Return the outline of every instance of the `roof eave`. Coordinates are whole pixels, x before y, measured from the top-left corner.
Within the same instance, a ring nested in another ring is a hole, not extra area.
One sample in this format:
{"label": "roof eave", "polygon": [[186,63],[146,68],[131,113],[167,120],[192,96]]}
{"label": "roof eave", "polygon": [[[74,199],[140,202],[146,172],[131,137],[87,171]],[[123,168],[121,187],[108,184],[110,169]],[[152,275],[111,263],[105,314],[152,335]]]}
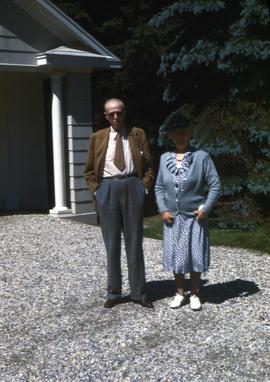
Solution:
{"label": "roof eave", "polygon": [[94,56],[88,57],[87,55],[61,54],[50,53],[46,52],[46,53],[36,55],[37,60],[37,64],[39,67],[44,66],[51,66],[56,67],[58,66],[65,67],[74,71],[78,68],[83,68],[87,69],[88,68],[92,70],[93,68],[114,69],[121,69],[121,61],[113,57],[107,56]]}
{"label": "roof eave", "polygon": [[33,11],[37,6],[44,11],[47,17],[54,16],[57,20],[67,31],[73,35],[75,39],[86,45],[89,48],[96,50],[99,54],[111,56],[114,60],[120,62],[119,58],[116,56],[106,48],[93,37],[89,34],[73,20],[68,16],[49,0],[31,0],[27,1],[23,0],[14,0],[21,8],[32,15]]}

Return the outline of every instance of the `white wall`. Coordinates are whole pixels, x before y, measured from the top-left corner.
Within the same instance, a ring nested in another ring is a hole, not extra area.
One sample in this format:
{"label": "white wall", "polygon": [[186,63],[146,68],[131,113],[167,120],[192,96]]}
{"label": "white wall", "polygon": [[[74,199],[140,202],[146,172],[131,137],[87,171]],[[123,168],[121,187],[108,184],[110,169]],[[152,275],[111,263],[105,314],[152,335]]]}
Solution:
{"label": "white wall", "polygon": [[73,74],[69,74],[66,79],[66,107],[67,117],[68,139],[69,183],[71,208],[73,213],[83,213],[94,212],[93,201],[84,179],[83,173],[87,157],[89,142],[89,138],[92,133],[92,116],[91,93],[91,74]]}

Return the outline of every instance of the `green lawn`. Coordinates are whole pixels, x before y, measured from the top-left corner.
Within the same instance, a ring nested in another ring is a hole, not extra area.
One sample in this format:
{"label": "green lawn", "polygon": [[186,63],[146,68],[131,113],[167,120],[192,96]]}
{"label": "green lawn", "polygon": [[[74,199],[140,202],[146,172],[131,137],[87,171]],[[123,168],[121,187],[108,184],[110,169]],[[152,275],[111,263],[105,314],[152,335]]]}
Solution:
{"label": "green lawn", "polygon": [[[237,247],[254,250],[270,254],[270,222],[259,227],[255,230],[250,232],[244,232],[236,230],[228,230],[210,229],[210,236],[211,244],[215,246],[224,246]],[[152,217],[148,217],[144,219],[144,236],[147,237],[162,240],[162,223],[158,215]]]}

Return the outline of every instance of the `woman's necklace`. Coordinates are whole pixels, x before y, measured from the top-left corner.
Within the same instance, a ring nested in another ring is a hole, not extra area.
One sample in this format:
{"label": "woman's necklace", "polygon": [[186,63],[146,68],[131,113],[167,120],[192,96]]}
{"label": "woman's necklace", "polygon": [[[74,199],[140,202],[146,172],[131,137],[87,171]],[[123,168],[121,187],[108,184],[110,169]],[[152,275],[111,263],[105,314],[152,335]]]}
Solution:
{"label": "woman's necklace", "polygon": [[180,153],[182,154],[176,154],[176,160],[177,162],[181,162],[184,158],[184,154]]}

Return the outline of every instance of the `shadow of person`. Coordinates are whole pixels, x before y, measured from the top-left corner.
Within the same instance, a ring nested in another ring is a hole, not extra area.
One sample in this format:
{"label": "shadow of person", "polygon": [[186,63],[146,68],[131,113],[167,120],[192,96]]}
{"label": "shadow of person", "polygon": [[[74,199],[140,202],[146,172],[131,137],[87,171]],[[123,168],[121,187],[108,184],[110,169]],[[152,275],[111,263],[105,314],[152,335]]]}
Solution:
{"label": "shadow of person", "polygon": [[217,304],[221,304],[227,300],[232,299],[238,297],[245,297],[256,293],[260,291],[258,287],[254,282],[240,279],[235,279],[237,280],[227,281],[227,282],[204,286],[202,289],[202,296],[204,301],[210,303]]}
{"label": "shadow of person", "polygon": [[[201,290],[201,294],[203,302],[207,302],[215,304],[220,304],[227,300],[232,299],[238,297],[245,297],[256,293],[260,291],[258,287],[254,282],[240,279],[209,285],[205,285],[209,281],[206,279],[202,279],[201,282],[202,287]],[[149,281],[146,286],[147,290],[147,296],[154,301],[174,296],[176,292],[176,286],[174,280],[158,280],[154,281]],[[190,280],[186,278],[185,283],[185,291],[190,291]]]}

